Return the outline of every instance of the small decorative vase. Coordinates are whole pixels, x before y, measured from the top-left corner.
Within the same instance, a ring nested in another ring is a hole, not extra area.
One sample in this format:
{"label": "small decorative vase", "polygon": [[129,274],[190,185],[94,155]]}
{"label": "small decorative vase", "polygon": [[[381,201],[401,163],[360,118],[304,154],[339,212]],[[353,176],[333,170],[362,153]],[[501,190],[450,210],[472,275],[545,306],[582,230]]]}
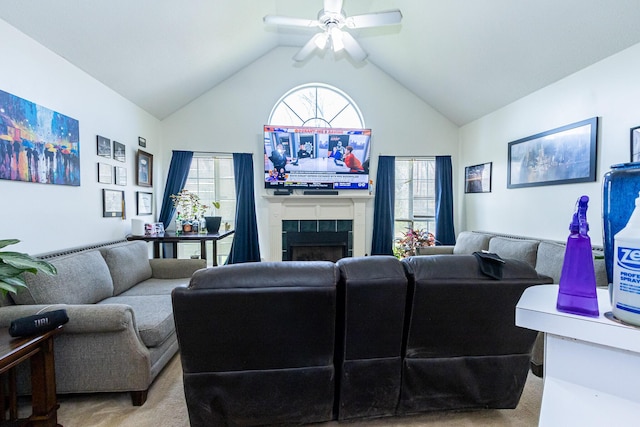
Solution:
{"label": "small decorative vase", "polygon": [[208,235],[209,234],[214,234],[218,233],[221,222],[221,217],[219,216],[205,216],[206,227]]}
{"label": "small decorative vase", "polygon": [[614,236],[625,227],[635,207],[635,200],[640,190],[640,162],[619,164],[611,166],[611,170],[604,175],[603,188],[603,229],[605,262],[608,282],[612,284],[613,274],[614,244]]}

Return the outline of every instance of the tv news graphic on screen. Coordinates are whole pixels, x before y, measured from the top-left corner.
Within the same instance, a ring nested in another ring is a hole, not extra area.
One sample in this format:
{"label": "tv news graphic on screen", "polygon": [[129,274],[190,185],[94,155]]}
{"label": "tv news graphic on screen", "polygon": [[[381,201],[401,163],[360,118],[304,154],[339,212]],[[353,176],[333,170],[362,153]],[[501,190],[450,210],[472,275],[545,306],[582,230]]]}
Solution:
{"label": "tv news graphic on screen", "polygon": [[371,134],[371,129],[341,128],[328,128],[264,125],[264,162],[265,188],[282,189],[367,190],[369,186],[369,166]]}

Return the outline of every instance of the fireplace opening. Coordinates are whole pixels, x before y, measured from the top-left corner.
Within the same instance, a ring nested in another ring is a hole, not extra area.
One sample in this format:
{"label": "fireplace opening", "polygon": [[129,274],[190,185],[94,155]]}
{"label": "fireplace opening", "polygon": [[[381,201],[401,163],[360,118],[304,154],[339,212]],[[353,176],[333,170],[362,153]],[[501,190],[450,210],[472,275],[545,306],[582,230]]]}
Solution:
{"label": "fireplace opening", "polygon": [[348,256],[348,232],[287,232],[287,248],[288,260],[293,261],[299,260],[308,261],[330,261],[335,262],[342,258]]}

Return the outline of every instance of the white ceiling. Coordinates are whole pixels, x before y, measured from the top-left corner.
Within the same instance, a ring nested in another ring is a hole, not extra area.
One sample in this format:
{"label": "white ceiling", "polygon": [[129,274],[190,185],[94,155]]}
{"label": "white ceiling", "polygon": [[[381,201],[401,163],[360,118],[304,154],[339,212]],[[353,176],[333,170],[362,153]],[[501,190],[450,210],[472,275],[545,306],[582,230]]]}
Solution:
{"label": "white ceiling", "polygon": [[[397,8],[404,14],[400,26],[360,30],[354,34],[369,55],[367,61],[380,68],[456,124],[463,125],[640,41],[640,0],[344,0],[344,8],[347,16]],[[323,0],[109,0],[0,0],[0,17],[156,117],[163,119],[277,46],[301,46],[315,33],[311,30],[267,28],[262,21],[264,15],[273,14],[315,19]]]}

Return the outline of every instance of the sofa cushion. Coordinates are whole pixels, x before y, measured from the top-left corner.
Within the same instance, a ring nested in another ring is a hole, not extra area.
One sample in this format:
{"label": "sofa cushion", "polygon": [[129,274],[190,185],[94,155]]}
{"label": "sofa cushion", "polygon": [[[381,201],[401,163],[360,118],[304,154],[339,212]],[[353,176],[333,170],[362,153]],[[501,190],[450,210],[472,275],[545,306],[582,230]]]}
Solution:
{"label": "sofa cushion", "polygon": [[536,270],[539,273],[553,278],[554,283],[559,283],[560,278],[563,265],[564,257],[566,248],[565,244],[559,242],[541,241],[538,246],[536,264]]}
{"label": "sofa cushion", "polygon": [[100,249],[108,267],[113,281],[113,295],[118,295],[128,289],[152,276],[152,270],[149,261],[148,249],[146,243],[141,241],[136,241],[119,246]]}
{"label": "sofa cushion", "polygon": [[489,252],[498,254],[501,257],[507,259],[514,259],[526,262],[531,266],[535,268],[536,264],[537,252],[539,241],[535,240],[520,239],[503,237],[492,237],[489,243]]}
{"label": "sofa cushion", "polygon": [[175,330],[171,299],[170,295],[123,296],[121,295],[104,299],[98,304],[125,304],[130,306],[134,313],[135,322],[142,341],[148,347],[155,347],[162,344]]}
{"label": "sofa cushion", "polygon": [[17,304],[91,304],[113,295],[113,283],[106,262],[98,251],[90,251],[63,257],[46,260],[56,267],[57,274],[52,276],[41,273],[36,274],[26,273],[24,275],[28,288],[19,290],[17,294],[12,297]]}
{"label": "sofa cushion", "polygon": [[453,254],[473,254],[473,252],[479,251],[488,250],[491,236],[474,232],[464,231],[459,234],[456,240],[456,243],[453,249]]}
{"label": "sofa cushion", "polygon": [[187,287],[189,283],[190,278],[172,279],[160,279],[153,277],[142,282],[120,294],[122,296],[133,296],[156,295],[170,295],[173,289],[177,287]]}

